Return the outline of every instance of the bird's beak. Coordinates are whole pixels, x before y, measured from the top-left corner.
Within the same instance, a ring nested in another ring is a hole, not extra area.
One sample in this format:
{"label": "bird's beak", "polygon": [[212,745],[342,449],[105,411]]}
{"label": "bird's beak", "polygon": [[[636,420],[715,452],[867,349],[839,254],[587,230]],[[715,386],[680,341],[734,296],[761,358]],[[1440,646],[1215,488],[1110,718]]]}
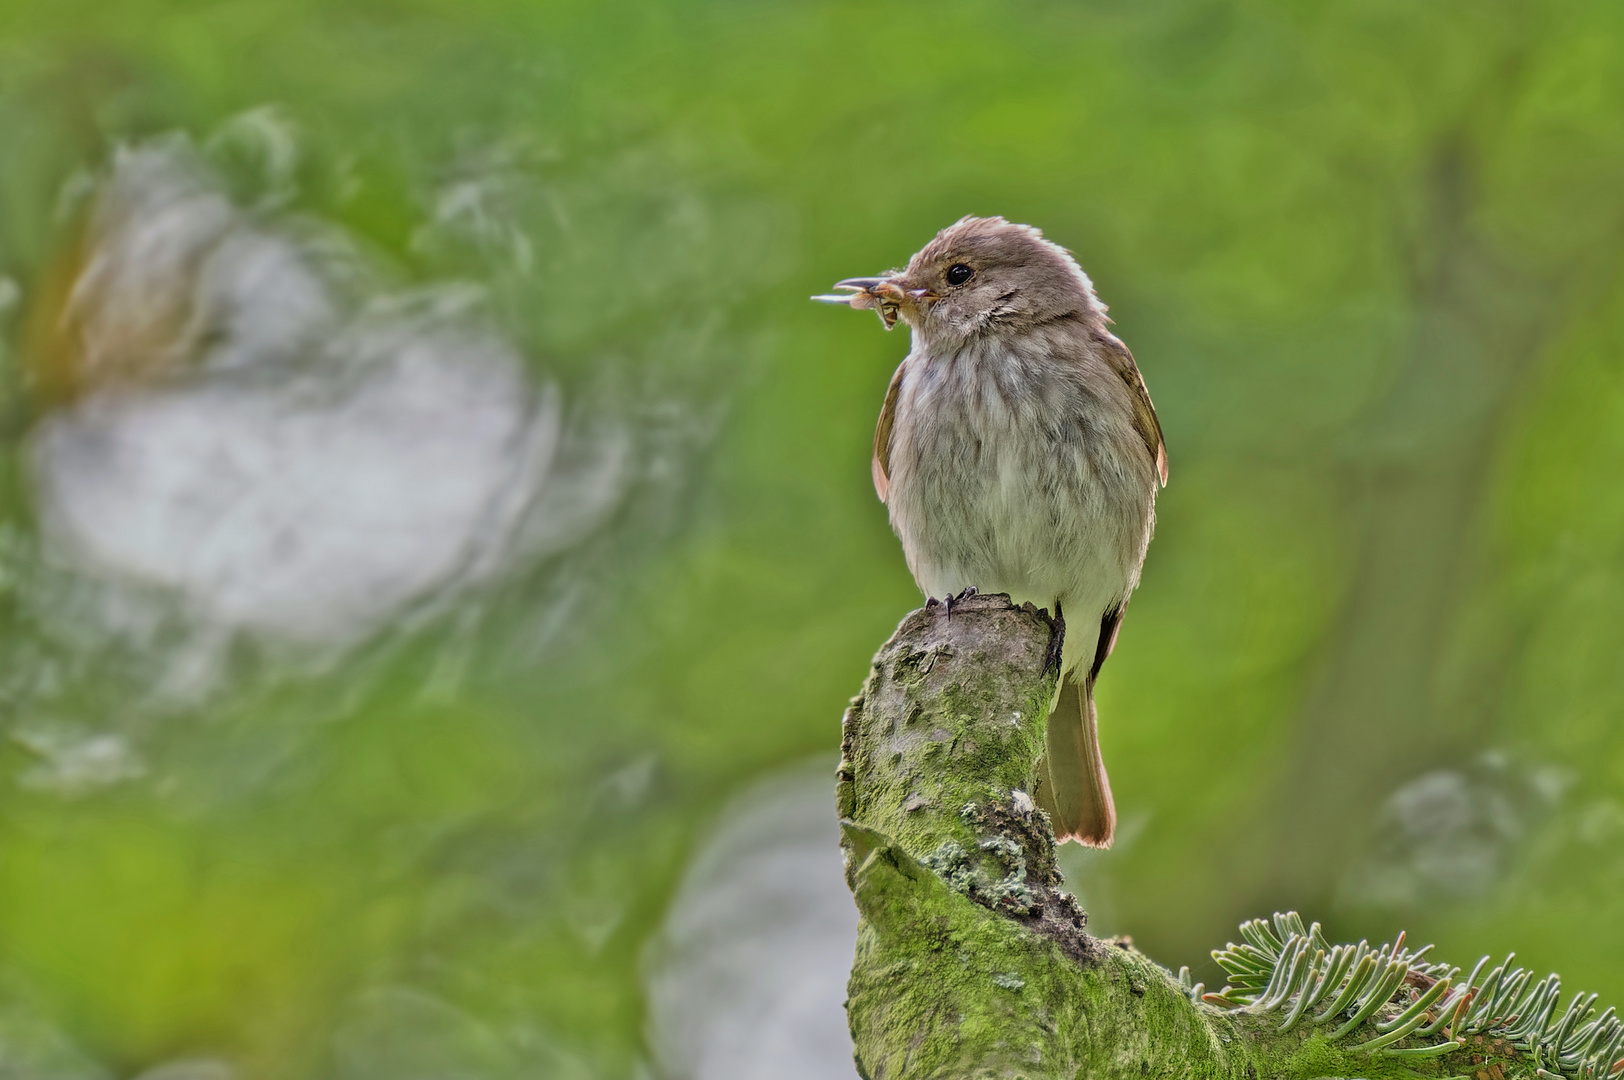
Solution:
{"label": "bird's beak", "polygon": [[876,309],[886,329],[891,329],[897,320],[900,309],[905,305],[921,307],[935,296],[924,289],[907,290],[892,277],[846,279],[837,283],[834,288],[846,291],[847,295],[819,295],[811,298],[820,302],[846,304],[854,309]]}
{"label": "bird's beak", "polygon": [[828,303],[847,304],[856,309],[868,309],[885,300],[899,303],[904,293],[887,277],[846,279],[835,284],[834,289],[847,291],[845,295],[819,295],[811,298],[816,301]]}

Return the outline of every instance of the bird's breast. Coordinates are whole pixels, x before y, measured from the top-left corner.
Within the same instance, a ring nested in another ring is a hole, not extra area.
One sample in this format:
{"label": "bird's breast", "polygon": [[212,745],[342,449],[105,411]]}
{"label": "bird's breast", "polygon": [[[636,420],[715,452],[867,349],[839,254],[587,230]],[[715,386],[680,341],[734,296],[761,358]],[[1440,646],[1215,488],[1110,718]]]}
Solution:
{"label": "bird's breast", "polygon": [[999,348],[993,343],[938,356],[919,350],[909,356],[898,396],[890,453],[890,512],[914,575],[928,596],[944,596],[967,587],[1004,592],[1048,606],[1057,598],[1099,594],[1100,604],[1124,597],[1134,584],[1148,541],[1155,486],[1148,466],[1131,458],[1138,440],[1127,409],[1093,386],[1085,366]]}

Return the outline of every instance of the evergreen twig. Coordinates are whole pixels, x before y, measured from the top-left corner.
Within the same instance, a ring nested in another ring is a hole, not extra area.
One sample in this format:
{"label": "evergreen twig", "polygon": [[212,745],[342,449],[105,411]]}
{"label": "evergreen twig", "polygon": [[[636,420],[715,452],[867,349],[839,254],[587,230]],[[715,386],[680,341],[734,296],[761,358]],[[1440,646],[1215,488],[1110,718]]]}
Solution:
{"label": "evergreen twig", "polygon": [[[1504,1076],[1501,1064],[1532,1066],[1531,1075],[1566,1080],[1605,1080],[1623,1071],[1624,1024],[1613,1007],[1596,1015],[1597,994],[1578,993],[1560,1011],[1561,981],[1555,974],[1537,982],[1529,970],[1511,967],[1512,956],[1478,981],[1490,958],[1482,957],[1463,980],[1459,968],[1423,959],[1429,947],[1408,951],[1402,932],[1389,944],[1328,945],[1318,922],[1305,927],[1299,914],[1290,912],[1241,924],[1242,944],[1230,943],[1212,954],[1228,976],[1228,986],[1209,994],[1183,970],[1179,979],[1193,998],[1249,1015],[1282,1014],[1281,1033],[1305,1023],[1318,1028],[1337,1023],[1323,1035],[1335,1044],[1369,1023],[1377,1034],[1348,1048],[1351,1052],[1405,1058],[1429,1057],[1460,1049],[1472,1053],[1476,1075]],[[1313,1008],[1328,997],[1331,1003],[1317,1013]]]}

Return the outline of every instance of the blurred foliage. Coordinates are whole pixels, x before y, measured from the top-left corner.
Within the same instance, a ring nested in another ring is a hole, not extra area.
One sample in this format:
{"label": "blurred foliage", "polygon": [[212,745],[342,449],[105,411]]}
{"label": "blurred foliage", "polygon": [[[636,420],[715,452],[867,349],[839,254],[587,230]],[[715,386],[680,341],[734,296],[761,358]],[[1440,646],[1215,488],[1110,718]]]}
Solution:
{"label": "blurred foliage", "polygon": [[[856,4],[401,2],[7,0],[0,8],[0,308],[5,348],[4,748],[0,750],[0,1028],[53,1076],[131,1074],[173,1058],[220,1058],[251,1076],[631,1075],[643,1054],[639,956],[694,841],[723,797],[769,766],[831,750],[870,653],[918,598],[867,481],[870,425],[905,340],[804,300],[839,278],[898,265],[939,227],[968,212],[1034,222],[1079,254],[1140,360],[1168,433],[1172,471],[1149,564],[1100,692],[1103,736],[1129,841],[1107,855],[1074,855],[1070,870],[1096,921],[1171,965],[1199,962],[1241,916],[1279,909],[1331,910],[1334,937],[1384,939],[1399,922],[1452,956],[1508,951],[1613,1000],[1623,995],[1624,875],[1624,282],[1624,11],[1605,2],[936,4],[915,11]],[[247,206],[340,229],[372,271],[395,285],[479,281],[489,317],[576,400],[605,400],[637,432],[677,413],[686,434],[646,448],[636,496],[589,544],[481,594],[477,616],[403,627],[323,665],[287,670],[246,643],[227,652],[235,688],[194,703],[151,705],[152,650],[85,640],[72,586],[37,543],[27,437],[46,412],[25,326],[71,244],[77,205],[119,142],[177,130],[198,140]],[[140,764],[85,792],[38,782],[43,730],[124,738]],[[284,176],[233,142],[242,117],[268,115],[296,131],[298,154]]]}

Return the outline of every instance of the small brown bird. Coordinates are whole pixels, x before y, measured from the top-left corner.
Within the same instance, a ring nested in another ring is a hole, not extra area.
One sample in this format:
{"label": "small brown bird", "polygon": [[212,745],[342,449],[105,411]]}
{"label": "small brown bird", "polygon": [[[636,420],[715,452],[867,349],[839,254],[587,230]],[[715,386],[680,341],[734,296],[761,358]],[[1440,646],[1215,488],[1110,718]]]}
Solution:
{"label": "small brown bird", "polygon": [[1127,347],[1109,331],[1106,310],[1073,257],[1034,228],[995,218],[967,217],[939,233],[899,271],[837,283],[846,294],[814,298],[877,312],[888,330],[901,318],[912,330],[912,348],[890,382],[874,441],[873,479],[916,581],[928,597],[949,599],[967,590],[1009,594],[1016,603],[1031,601],[1067,619],[1061,687],[1048,721],[1046,748],[1034,795],[1051,816],[1058,839],[1109,847],[1115,827],[1115,808],[1097,737],[1093,684],[1111,650],[1152,536],[1156,490],[1168,477],[1162,433],[1147,388]]}

